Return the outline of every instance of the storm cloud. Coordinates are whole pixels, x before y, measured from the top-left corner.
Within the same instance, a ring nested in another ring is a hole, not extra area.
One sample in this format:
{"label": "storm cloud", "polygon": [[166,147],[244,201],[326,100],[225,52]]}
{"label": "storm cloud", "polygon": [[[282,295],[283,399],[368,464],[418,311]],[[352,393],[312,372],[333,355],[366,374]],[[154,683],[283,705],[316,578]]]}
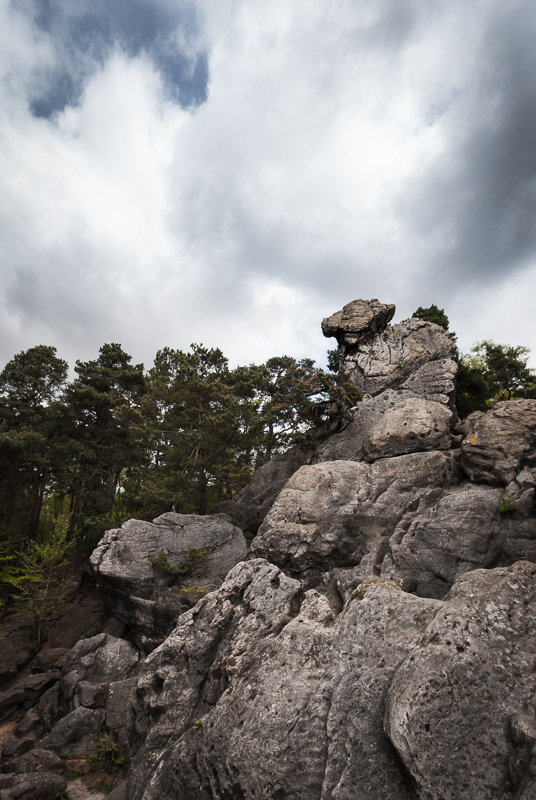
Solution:
{"label": "storm cloud", "polygon": [[536,10],[528,0],[442,3],[422,0],[370,0],[299,3],[292,0],[200,0],[190,3],[167,0],[14,0],[0,4],[0,168],[4,179],[0,195],[0,357],[4,362],[20,350],[38,343],[53,344],[68,359],[93,357],[103,341],[120,341],[136,360],[149,364],[159,346],[186,347],[193,341],[221,347],[234,363],[256,361],[284,352],[323,360],[329,342],[322,338],[318,322],[352,299],[376,297],[398,305],[397,319],[407,317],[421,304],[445,307],[464,351],[482,337],[536,348],[531,309],[536,289]]}

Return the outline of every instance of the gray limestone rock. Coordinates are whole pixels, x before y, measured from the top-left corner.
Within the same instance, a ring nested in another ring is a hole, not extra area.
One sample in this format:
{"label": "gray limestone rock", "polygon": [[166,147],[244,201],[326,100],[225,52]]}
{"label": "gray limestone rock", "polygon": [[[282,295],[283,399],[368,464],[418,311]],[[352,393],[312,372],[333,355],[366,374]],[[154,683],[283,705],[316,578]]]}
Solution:
{"label": "gray limestone rock", "polygon": [[485,414],[477,412],[469,417],[470,427],[462,444],[462,453],[461,466],[472,481],[504,486],[511,482],[524,467],[536,467],[536,400],[501,401],[490,411]]}
{"label": "gray limestone rock", "polygon": [[63,677],[74,671],[78,677],[77,683],[82,680],[93,683],[109,682],[125,678],[137,663],[139,658],[139,651],[129,642],[103,633],[91,638],[80,641],[71,648],[65,660],[63,667]]}
{"label": "gray limestone rock", "polygon": [[34,748],[23,755],[3,765],[4,772],[8,774],[16,774],[62,772],[66,770],[66,764],[54,753],[50,750],[46,750],[41,748]]}
{"label": "gray limestone rock", "polygon": [[196,607],[181,616],[173,633],[142,664],[136,690],[131,699],[129,722],[131,765],[129,799],[159,797],[158,793],[149,795],[144,794],[147,781],[170,739],[177,739],[194,725],[194,719],[202,719],[225,692],[231,680],[255,658],[255,648],[267,636],[274,636],[293,618],[299,606],[300,586],[298,582],[286,577],[278,568],[261,559],[238,564],[229,574],[220,588],[200,600]]}
{"label": "gray limestone rock", "polygon": [[48,735],[41,743],[42,748],[54,751],[62,758],[86,756],[94,752],[96,741],[105,719],[105,712],[101,709],[91,709],[80,706],[73,711],[60,719]]}
{"label": "gray limestone rock", "polygon": [[458,353],[456,345],[450,334],[438,325],[415,319],[389,327],[372,340],[352,346],[345,346],[341,355],[343,367],[354,384],[364,392],[374,396],[388,389],[405,389],[430,400],[447,404],[451,401],[454,392]]}
{"label": "gray limestone rock", "polygon": [[452,416],[451,410],[439,403],[418,397],[406,399],[392,407],[373,425],[364,443],[364,451],[368,460],[372,460],[417,452],[436,450],[448,450],[451,445],[450,427]]}
{"label": "gray limestone rock", "polygon": [[407,591],[412,591],[421,596],[441,598],[445,595],[460,574],[479,568],[495,565],[505,542],[511,522],[501,517],[497,510],[501,494],[495,490],[470,487],[443,497],[435,506],[423,514],[417,515],[409,525],[402,523],[395,531],[389,542],[389,553],[382,564],[382,577],[396,581]]}
{"label": "gray limestone rock", "polygon": [[340,345],[344,344],[353,345],[370,339],[375,335],[384,330],[393,317],[396,309],[395,305],[386,305],[375,299],[369,301],[358,299],[346,305],[339,311],[322,321],[322,331],[325,337],[335,337]]}
{"label": "gray limestone rock", "polygon": [[332,435],[317,447],[313,460],[314,464],[318,462],[340,460],[355,461],[364,460],[364,445],[370,432],[386,413],[402,402],[417,398],[415,394],[406,390],[393,390],[389,389],[374,397],[368,397],[358,404],[353,413],[352,419],[345,429]]}
{"label": "gray limestone rock", "polygon": [[6,785],[0,784],[0,800],[51,800],[51,798],[59,797],[61,793],[65,792],[67,784],[64,778],[56,774],[43,773],[36,774],[9,776],[5,776],[10,783],[2,782]]}
{"label": "gray limestone rock", "polygon": [[117,735],[120,744],[126,748],[128,747],[128,739],[126,734],[127,720],[127,714],[131,696],[137,684],[137,677],[132,677],[121,681],[117,681],[109,684],[105,704],[106,718],[105,722],[106,728],[114,731]]}
{"label": "gray limestone rock", "polygon": [[326,599],[313,590],[306,593],[299,607],[299,585],[262,559],[236,567],[222,587],[181,618],[175,633],[147,659],[132,702],[131,731],[133,755],[128,796],[131,800],[225,797],[264,800],[273,798],[339,800],[365,796],[378,800],[411,800],[403,774],[383,729],[384,700],[396,669],[417,644],[424,629],[438,609],[438,602],[407,595],[391,583],[378,581],[362,589],[336,621]]}
{"label": "gray limestone rock", "polygon": [[[90,558],[95,573],[99,592],[110,615],[128,625],[132,636],[138,645],[149,651],[165,638],[173,627],[180,613],[195,603],[200,593],[217,587],[231,568],[246,556],[246,543],[242,532],[223,516],[189,516],[167,512],[152,523],[130,520],[119,529],[108,531]],[[184,575],[153,566],[148,555],[157,557],[162,553],[171,567],[182,568],[190,548],[200,550],[207,548],[213,552],[196,566],[192,573]]]}
{"label": "gray limestone rock", "polygon": [[382,577],[395,580],[406,590],[428,597],[443,597],[459,575],[475,569],[509,565],[521,559],[536,561],[536,510],[534,506],[534,490],[512,485],[512,497],[516,505],[515,512],[505,516],[498,512],[502,494],[499,490],[486,487],[477,487],[466,483],[449,494],[423,514],[409,515],[401,521],[389,542],[389,550],[382,563]]}
{"label": "gray limestone rock", "polygon": [[387,551],[388,538],[406,513],[432,505],[456,478],[456,464],[452,453],[435,452],[414,454],[381,460],[371,464],[342,461],[332,461],[303,467],[289,480],[260,529],[250,551],[251,557],[263,557],[285,569],[298,573],[313,568],[349,567],[362,564],[361,580],[379,573],[383,557]]}
{"label": "gray limestone rock", "polygon": [[220,502],[215,508],[214,512],[223,513],[229,516],[233,524],[242,530],[247,538],[252,538],[257,532],[260,526],[276,499],[279,493],[290,477],[302,466],[310,463],[313,454],[295,446],[286,452],[275,455],[265,464],[255,471],[250,482],[233,500]]}
{"label": "gray limestone rock", "polygon": [[510,797],[532,797],[534,793],[536,708],[534,704],[536,647],[532,621],[536,613],[536,565],[518,561],[511,567],[476,571],[460,577],[427,629],[423,638],[396,673],[389,691],[385,717],[386,731],[418,787],[419,796],[435,800],[493,800]]}

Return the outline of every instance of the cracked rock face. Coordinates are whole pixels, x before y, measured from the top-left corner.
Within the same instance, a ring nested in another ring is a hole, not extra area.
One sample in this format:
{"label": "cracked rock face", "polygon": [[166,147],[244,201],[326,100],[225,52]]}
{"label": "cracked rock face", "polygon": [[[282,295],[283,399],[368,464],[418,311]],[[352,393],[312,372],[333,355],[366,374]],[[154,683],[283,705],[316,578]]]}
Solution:
{"label": "cracked rock face", "polygon": [[536,400],[501,401],[488,413],[476,412],[467,419],[469,430],[462,444],[462,467],[472,481],[504,486],[514,479],[523,467],[536,468]]}
{"label": "cracked rock face", "polygon": [[524,561],[510,567],[469,573],[461,577],[428,627],[422,640],[398,670],[390,687],[386,710],[386,731],[418,785],[422,797],[432,800],[495,800],[509,797],[524,798],[534,797],[536,708],[534,704],[536,640],[530,619],[536,612],[536,565]]}
{"label": "cracked rock face", "polygon": [[364,392],[374,396],[387,389],[406,389],[421,397],[445,404],[449,402],[454,391],[458,353],[456,345],[449,333],[439,326],[416,319],[410,319],[405,322],[390,326],[372,340],[358,344],[354,347],[344,346],[341,353],[344,369],[354,384]]}
{"label": "cracked rock face", "polygon": [[299,584],[262,559],[238,565],[222,586],[181,617],[174,633],[148,658],[131,701],[130,722],[132,764],[128,788],[128,800],[211,800],[218,798],[317,800],[351,800],[365,796],[374,800],[481,800],[512,797],[528,800],[536,726],[534,703],[536,643],[532,632],[536,600],[536,566],[521,561],[511,567],[477,571],[460,576],[445,601],[421,598],[405,593],[389,581],[369,581],[354,593],[339,616],[334,616],[325,598],[313,590],[301,595]]}
{"label": "cracked rock face", "polygon": [[[179,614],[196,603],[199,593],[217,587],[232,567],[246,555],[247,547],[243,533],[224,516],[211,516],[181,515],[169,512],[159,517],[153,523],[131,520],[118,529],[108,531],[91,556],[91,563],[97,579],[97,588],[108,613],[116,619],[127,624],[137,645],[150,652],[172,630]],[[162,551],[171,568],[180,568],[187,557],[189,548],[211,550],[211,554],[202,560],[190,574],[181,574],[157,567],[149,560],[148,555],[158,557]]]}
{"label": "cracked rock face", "polygon": [[261,527],[250,551],[252,556],[265,558],[281,567],[298,573],[313,567],[324,569],[362,565],[361,580],[374,574],[374,566],[380,564],[387,547],[388,538],[406,513],[430,506],[440,498],[443,489],[450,485],[456,473],[456,464],[450,453],[436,452],[414,454],[381,460],[369,465],[363,462],[333,461],[303,467],[288,481]]}

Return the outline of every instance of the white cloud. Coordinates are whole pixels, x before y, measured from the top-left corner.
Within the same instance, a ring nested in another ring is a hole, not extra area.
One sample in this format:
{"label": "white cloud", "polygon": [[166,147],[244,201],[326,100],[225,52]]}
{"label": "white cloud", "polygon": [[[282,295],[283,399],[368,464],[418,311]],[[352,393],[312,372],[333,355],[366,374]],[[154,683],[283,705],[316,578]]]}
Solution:
{"label": "white cloud", "polygon": [[[533,285],[530,256],[512,280],[506,256],[490,282],[482,265],[474,274],[466,263],[469,284],[478,297],[479,314],[466,299],[459,272],[450,277],[449,254],[460,252],[461,222],[454,204],[463,196],[468,135],[475,136],[497,98],[485,93],[489,71],[484,48],[499,5],[489,0],[474,6],[389,0],[330,3],[199,1],[201,32],[210,54],[209,100],[194,110],[185,110],[167,100],[161,78],[148,54],[131,59],[117,49],[87,78],[80,103],[47,120],[31,117],[26,90],[38,64],[44,68],[54,58],[52,44],[4,1],[0,14],[6,47],[2,56],[0,168],[4,182],[0,197],[1,263],[0,303],[5,310],[0,328],[0,358],[8,360],[15,352],[38,343],[56,344],[64,358],[92,358],[104,341],[119,341],[136,359],[149,363],[159,346],[186,347],[193,341],[219,347],[237,364],[284,353],[321,358],[332,342],[322,339],[319,321],[356,297],[375,297],[399,305],[398,319],[431,302],[445,307],[462,341],[486,337],[530,344],[531,330],[519,323],[515,293]],[[485,310],[500,297],[500,317]],[[183,41],[191,58],[192,41]]]}

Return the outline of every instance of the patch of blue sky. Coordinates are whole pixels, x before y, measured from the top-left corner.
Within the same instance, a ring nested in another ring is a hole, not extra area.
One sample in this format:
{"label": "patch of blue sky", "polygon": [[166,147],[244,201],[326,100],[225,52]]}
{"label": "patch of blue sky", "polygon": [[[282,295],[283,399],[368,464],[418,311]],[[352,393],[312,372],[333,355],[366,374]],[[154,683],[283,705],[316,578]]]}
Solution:
{"label": "patch of blue sky", "polygon": [[56,57],[56,63],[44,72],[30,102],[31,111],[35,116],[48,118],[70,105],[76,105],[83,91],[85,82],[96,68],[103,65],[112,50],[118,47],[132,59],[146,52],[161,74],[165,88],[170,98],[184,107],[198,106],[206,100],[209,75],[208,56],[200,41],[199,24],[195,7],[191,4],[172,2],[168,0],[12,0],[13,6],[24,13],[30,14],[39,31],[50,38]]}

